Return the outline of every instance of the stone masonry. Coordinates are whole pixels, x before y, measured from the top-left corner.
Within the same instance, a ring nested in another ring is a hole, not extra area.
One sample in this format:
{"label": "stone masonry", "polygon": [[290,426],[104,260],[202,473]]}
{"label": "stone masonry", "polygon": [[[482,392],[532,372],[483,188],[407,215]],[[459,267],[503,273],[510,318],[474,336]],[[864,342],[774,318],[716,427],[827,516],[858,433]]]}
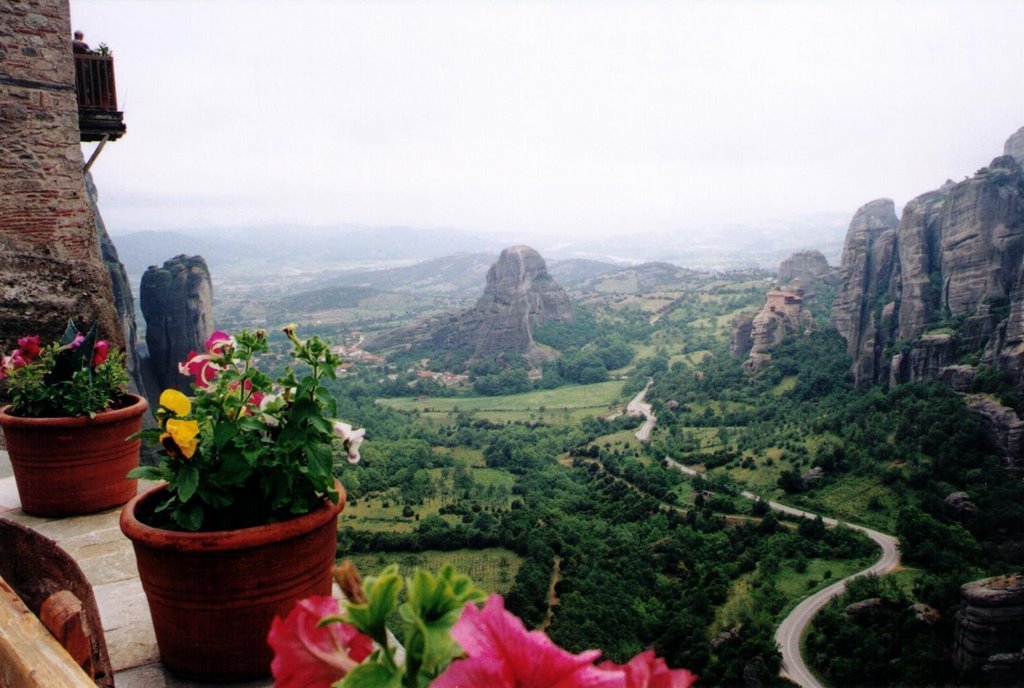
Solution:
{"label": "stone masonry", "polygon": [[36,333],[49,340],[57,337],[71,317],[83,328],[98,321],[102,336],[123,349],[124,337],[114,306],[109,277],[100,257],[93,214],[87,201],[77,115],[68,0],[0,0],[0,350],[8,351],[19,336]]}

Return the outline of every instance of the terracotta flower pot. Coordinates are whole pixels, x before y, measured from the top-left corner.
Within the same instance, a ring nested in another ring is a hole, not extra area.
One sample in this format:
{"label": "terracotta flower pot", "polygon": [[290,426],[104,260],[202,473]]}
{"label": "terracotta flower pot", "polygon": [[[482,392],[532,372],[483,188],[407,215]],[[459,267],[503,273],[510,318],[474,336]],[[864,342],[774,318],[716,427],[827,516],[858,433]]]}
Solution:
{"label": "terracotta flower pot", "polygon": [[151,527],[140,521],[152,513],[166,487],[161,485],[135,498],[122,509],[120,528],[133,543],[141,581],[146,594],[163,664],[172,672],[187,679],[220,682],[251,679],[269,675],[272,652],[266,640],[274,615],[285,615],[299,599],[314,595],[330,595],[332,585],[331,570],[336,555],[337,517],[345,503],[345,493],[340,483],[336,483],[340,497],[337,505],[328,500],[316,511],[287,521],[231,531],[181,532]]}
{"label": "terracotta flower pot", "polygon": [[129,393],[131,403],[125,407],[99,413],[94,418],[76,417],[29,418],[9,415],[10,405],[0,409],[0,426],[3,430],[23,510],[37,516],[65,516],[92,513],[123,504],[137,493],[137,480],[126,478],[126,474],[138,465],[140,440],[125,441],[127,437],[141,429],[142,418],[149,405],[143,397]]}

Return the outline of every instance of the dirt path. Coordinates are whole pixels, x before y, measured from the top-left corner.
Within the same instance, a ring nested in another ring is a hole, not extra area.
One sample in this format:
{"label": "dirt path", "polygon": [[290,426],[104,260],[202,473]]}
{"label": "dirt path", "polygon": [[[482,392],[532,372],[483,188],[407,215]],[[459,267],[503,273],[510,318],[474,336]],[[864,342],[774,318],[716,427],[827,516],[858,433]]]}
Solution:
{"label": "dirt path", "polygon": [[552,578],[547,597],[548,610],[542,622],[538,627],[538,630],[545,631],[551,624],[554,614],[554,609],[559,603],[556,591],[556,587],[561,578],[561,557],[555,556],[553,563],[553,569]]}

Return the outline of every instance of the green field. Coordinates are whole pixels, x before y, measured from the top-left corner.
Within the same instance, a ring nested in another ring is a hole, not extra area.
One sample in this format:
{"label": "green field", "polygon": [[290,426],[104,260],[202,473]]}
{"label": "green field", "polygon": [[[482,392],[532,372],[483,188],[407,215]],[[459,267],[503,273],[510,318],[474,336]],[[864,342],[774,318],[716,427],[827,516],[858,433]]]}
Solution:
{"label": "green field", "polygon": [[416,411],[426,415],[440,414],[450,416],[460,412],[467,412],[495,422],[523,420],[537,420],[553,424],[576,421],[582,418],[611,414],[622,401],[624,381],[609,381],[588,385],[575,385],[549,390],[540,390],[512,395],[448,398],[391,398],[379,399],[378,403],[400,411]]}
{"label": "green field", "polygon": [[[789,563],[781,567],[770,579],[788,602],[779,616],[780,620],[803,599],[812,593],[869,566],[873,558],[865,559],[808,559],[806,570],[802,572],[796,572]],[[754,572],[743,575],[732,583],[726,603],[717,608],[714,621],[709,627],[709,635],[713,636],[736,625],[744,611],[752,607],[752,582],[755,576]],[[825,578],[826,571],[831,571],[831,577]]]}

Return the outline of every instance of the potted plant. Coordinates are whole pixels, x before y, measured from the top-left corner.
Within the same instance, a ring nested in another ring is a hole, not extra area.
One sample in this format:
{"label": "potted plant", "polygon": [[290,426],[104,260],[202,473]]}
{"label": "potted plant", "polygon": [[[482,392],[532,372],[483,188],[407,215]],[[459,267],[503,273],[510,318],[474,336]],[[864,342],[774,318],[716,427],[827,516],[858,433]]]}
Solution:
{"label": "potted plant", "polygon": [[180,370],[194,377],[193,398],[171,389],[162,393],[156,413],[159,427],[139,432],[141,437],[158,445],[162,463],[133,470],[131,476],[164,482],[133,500],[122,509],[120,527],[134,545],[140,577],[147,597],[163,664],[182,677],[207,681],[242,680],[267,675],[272,654],[264,641],[274,615],[287,613],[298,599],[331,592],[330,570],[336,554],[337,516],[345,504],[344,491],[333,475],[335,456],[343,450],[354,463],[364,433],[336,420],[336,402],[323,383],[333,378],[340,360],[318,336],[300,342],[292,325],[284,329],[292,345],[291,360],[276,381],[257,367],[257,357],[269,352],[266,332],[214,333],[206,343],[206,353],[191,355]]}
{"label": "potted plant", "polygon": [[43,347],[38,336],[26,336],[18,340],[19,347],[0,360],[0,374],[12,403],[0,409],[0,421],[24,512],[42,516],[63,516],[91,513],[123,504],[137,493],[137,481],[124,476],[138,464],[140,441],[127,439],[141,428],[142,416],[149,405],[143,397],[125,392],[128,379],[121,352],[111,349],[107,341],[98,339],[95,325],[83,336],[71,322],[58,342]]}
{"label": "potted plant", "polygon": [[[689,688],[698,678],[687,669],[671,669],[651,650],[642,651],[623,666],[610,661],[595,663],[601,652],[593,649],[575,655],[555,645],[543,631],[528,631],[520,619],[506,610],[501,595],[486,595],[446,563],[436,576],[417,568],[406,582],[406,600],[400,604],[399,595],[404,583],[395,564],[388,567],[378,576],[369,578],[364,585],[350,561],[334,570],[346,600],[341,614],[338,601],[327,596],[301,600],[286,617],[275,619],[267,640],[276,653],[272,665],[276,688],[458,688],[475,687],[500,688]],[[396,613],[401,622],[402,650],[384,624]]]}

